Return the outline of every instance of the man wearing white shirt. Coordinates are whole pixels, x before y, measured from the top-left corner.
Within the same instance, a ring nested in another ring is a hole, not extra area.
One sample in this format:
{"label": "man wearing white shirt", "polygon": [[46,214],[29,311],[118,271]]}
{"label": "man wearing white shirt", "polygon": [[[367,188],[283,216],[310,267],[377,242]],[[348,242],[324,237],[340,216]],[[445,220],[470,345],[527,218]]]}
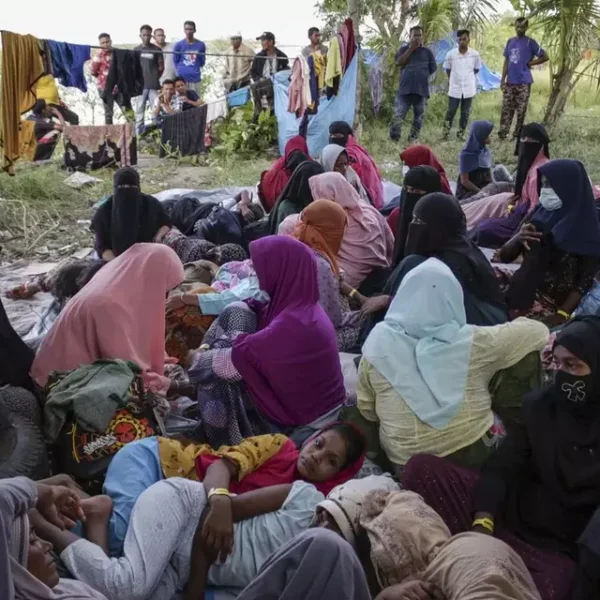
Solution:
{"label": "man wearing white shirt", "polygon": [[444,130],[444,139],[448,138],[457,111],[460,105],[461,110],[459,128],[457,135],[458,139],[463,139],[469,118],[472,102],[477,90],[477,74],[481,68],[482,64],[480,53],[469,47],[470,39],[470,34],[468,30],[459,30],[457,33],[458,47],[448,52],[443,66],[449,77],[449,101]]}

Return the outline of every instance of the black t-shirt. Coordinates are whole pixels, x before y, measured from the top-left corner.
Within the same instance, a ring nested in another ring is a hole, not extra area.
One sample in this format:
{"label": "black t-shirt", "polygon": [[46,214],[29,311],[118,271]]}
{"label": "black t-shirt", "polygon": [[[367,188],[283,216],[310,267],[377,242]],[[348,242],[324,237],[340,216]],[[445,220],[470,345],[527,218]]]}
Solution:
{"label": "black t-shirt", "polygon": [[[186,90],[186,95],[188,99],[194,101],[198,101],[199,97],[197,93],[193,90]],[[182,106],[182,110],[187,110],[192,108],[196,107],[192,105],[187,103],[183,103]]]}
{"label": "black t-shirt", "polygon": [[159,72],[159,64],[162,59],[162,52],[160,48],[154,44],[150,44],[149,46],[140,45],[134,49],[140,52],[140,61],[143,75],[144,89],[159,90],[161,86],[159,81],[160,77]]}

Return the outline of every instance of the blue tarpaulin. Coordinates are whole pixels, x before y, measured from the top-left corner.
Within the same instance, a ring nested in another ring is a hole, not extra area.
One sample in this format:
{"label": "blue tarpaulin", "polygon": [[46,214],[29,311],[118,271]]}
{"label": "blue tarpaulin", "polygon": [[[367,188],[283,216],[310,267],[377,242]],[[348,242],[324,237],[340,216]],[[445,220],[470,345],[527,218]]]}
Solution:
{"label": "blue tarpaulin", "polygon": [[[329,125],[335,121],[345,121],[352,124],[354,120],[356,97],[357,67],[359,52],[357,52],[342,78],[338,95],[333,97],[329,100],[323,96],[320,100],[317,114],[309,117],[307,141],[311,156],[317,157],[328,143],[329,133]],[[280,153],[283,154],[286,142],[298,133],[302,119],[296,118],[295,114],[288,111],[288,90],[291,71],[287,70],[276,74],[274,78],[274,99],[275,113],[278,123],[278,141]]]}

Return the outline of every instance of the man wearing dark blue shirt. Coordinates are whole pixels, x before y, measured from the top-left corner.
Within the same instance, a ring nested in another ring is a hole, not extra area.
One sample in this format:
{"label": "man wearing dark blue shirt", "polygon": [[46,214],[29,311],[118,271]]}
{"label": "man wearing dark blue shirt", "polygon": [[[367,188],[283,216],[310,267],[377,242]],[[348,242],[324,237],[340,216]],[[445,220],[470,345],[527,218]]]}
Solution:
{"label": "man wearing dark blue shirt", "polygon": [[394,141],[400,141],[402,124],[410,108],[413,108],[414,118],[411,132],[409,138],[409,142],[415,141],[418,137],[423,121],[426,101],[429,96],[429,77],[435,73],[437,68],[435,57],[431,51],[422,45],[423,30],[419,25],[410,29],[410,41],[408,45],[403,45],[396,54],[396,63],[401,69],[399,87],[396,96],[394,109],[395,113],[394,121],[390,129],[390,138]]}

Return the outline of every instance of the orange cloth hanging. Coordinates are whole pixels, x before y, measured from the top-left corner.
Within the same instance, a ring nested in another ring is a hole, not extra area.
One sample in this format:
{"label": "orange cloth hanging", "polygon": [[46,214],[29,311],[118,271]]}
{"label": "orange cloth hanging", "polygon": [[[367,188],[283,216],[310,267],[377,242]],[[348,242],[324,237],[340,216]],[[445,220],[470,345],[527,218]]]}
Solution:
{"label": "orange cloth hanging", "polygon": [[2,30],[2,77],[0,145],[2,146],[2,156],[1,163],[2,169],[14,176],[14,163],[19,157],[21,153],[20,137],[21,123],[20,115],[30,110],[36,102],[34,88],[37,81],[44,73],[38,38],[30,35],[23,36]]}
{"label": "orange cloth hanging", "polygon": [[19,156],[30,161],[34,161],[37,145],[35,137],[35,123],[32,121],[20,121],[19,138]]}

